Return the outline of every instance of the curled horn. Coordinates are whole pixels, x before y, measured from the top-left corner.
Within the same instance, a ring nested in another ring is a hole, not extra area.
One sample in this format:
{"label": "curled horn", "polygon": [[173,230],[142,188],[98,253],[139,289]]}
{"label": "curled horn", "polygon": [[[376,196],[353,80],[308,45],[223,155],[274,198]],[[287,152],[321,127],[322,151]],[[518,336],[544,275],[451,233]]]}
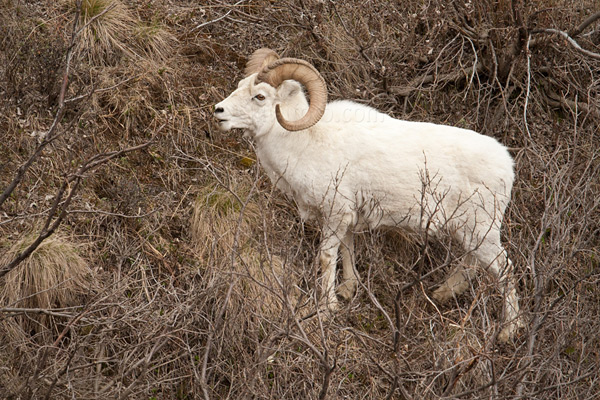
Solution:
{"label": "curled horn", "polygon": [[274,51],[270,49],[266,48],[262,48],[255,51],[250,57],[247,62],[244,72],[245,78],[255,73],[259,72],[265,67],[271,63],[279,59],[278,54]]}
{"label": "curled horn", "polygon": [[320,120],[324,113],[327,100],[327,88],[324,80],[318,71],[309,63],[300,59],[289,58],[276,59],[264,67],[257,76],[257,82],[265,82],[277,88],[284,80],[294,79],[304,85],[307,91],[310,103],[307,113],[300,119],[296,121],[288,121],[284,119],[281,113],[279,104],[276,107],[276,116],[280,125],[287,130],[292,131],[296,131],[306,129],[314,125]]}

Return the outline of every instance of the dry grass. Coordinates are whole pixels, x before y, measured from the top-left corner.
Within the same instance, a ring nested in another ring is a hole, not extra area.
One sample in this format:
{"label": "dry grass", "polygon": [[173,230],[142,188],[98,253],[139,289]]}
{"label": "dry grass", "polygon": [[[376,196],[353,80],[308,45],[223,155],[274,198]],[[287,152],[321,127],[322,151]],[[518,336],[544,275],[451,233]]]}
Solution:
{"label": "dry grass", "polygon": [[[55,235],[45,241],[22,263],[3,277],[0,283],[0,307],[32,309],[30,315],[11,318],[2,324],[3,334],[8,334],[4,338],[18,343],[30,335],[47,339],[59,334],[60,326],[55,319],[44,314],[42,310],[67,309],[81,305],[85,295],[90,293],[93,287],[93,274],[88,264],[81,256],[76,246],[60,235]],[[28,234],[8,247],[0,259],[0,266],[6,265],[20,252],[30,245],[35,238],[32,234]]]}
{"label": "dry grass", "polygon": [[[114,87],[113,90],[100,92],[92,101],[97,105],[97,109],[102,110],[102,117],[111,123],[118,122],[125,132],[127,138],[136,132],[142,132],[161,114],[167,111],[170,106],[169,95],[165,82],[173,73],[172,69],[166,64],[160,63],[153,60],[144,59],[136,61],[130,61],[114,67],[104,68],[99,72],[96,78],[98,85],[103,88]],[[166,100],[162,102],[157,100],[161,98]]]}
{"label": "dry grass", "polygon": [[[87,29],[81,31],[81,38],[78,53],[92,64],[97,65],[113,65],[121,60],[123,56],[135,57],[135,52],[129,42],[134,33],[136,26],[136,20],[127,7],[120,0],[83,0],[81,4],[81,14],[80,23],[81,27],[88,25]],[[69,0],[67,3],[74,9],[77,2]]]}
{"label": "dry grass", "polygon": [[[202,260],[207,263],[213,258],[223,258],[240,249],[247,248],[251,243],[254,231],[260,221],[260,214],[257,203],[250,198],[252,188],[247,182],[240,184],[233,184],[231,188],[224,188],[218,184],[214,184],[203,187],[197,196],[194,206],[194,212],[191,225],[192,237],[199,250],[199,254]],[[213,241],[216,237],[218,242]]]}
{"label": "dry grass", "polygon": [[[238,282],[229,300],[233,308],[241,307],[262,318],[279,318],[286,307],[286,301],[293,303],[297,301],[294,287],[297,283],[292,280],[293,275],[286,272],[281,258],[276,255],[263,252],[261,241],[257,236],[261,234],[261,227],[266,216],[260,211],[260,205],[257,200],[256,188],[244,176],[241,182],[230,181],[230,186],[226,188],[219,184],[210,184],[202,188],[196,197],[191,225],[191,236],[199,260],[202,265],[219,268],[209,272],[219,275],[225,273],[230,275],[230,279]],[[294,267],[291,265],[285,265],[286,270]]]}
{"label": "dry grass", "polygon": [[[156,20],[146,23],[140,20],[125,3],[118,0],[82,0],[81,7],[80,27],[87,27],[81,30],[79,44],[78,53],[93,65],[109,66],[118,64],[124,57],[134,60],[165,60],[173,56],[173,49],[176,43],[175,37],[165,29],[163,25]],[[65,3],[74,8],[77,2],[69,0]]]}
{"label": "dry grass", "polygon": [[[600,248],[600,140],[598,60],[584,56],[556,35],[533,34],[528,54],[522,29],[553,28],[570,31],[595,11],[593,2],[558,1],[551,4],[508,2],[426,3],[363,2],[255,1],[229,6],[222,1],[84,1],[80,27],[90,22],[79,38],[66,97],[80,99],[69,103],[58,129],[62,134],[29,169],[22,183],[0,210],[0,251],[4,263],[41,223],[65,177],[82,161],[99,152],[137,144],[156,133],[153,144],[146,150],[113,160],[96,173],[89,173],[72,203],[63,231],[73,235],[50,237],[4,290],[0,321],[0,397],[18,398],[279,399],[335,398],[476,399],[569,398],[592,399],[600,392],[599,314]],[[316,65],[326,79],[331,98],[352,98],[401,118],[446,123],[475,129],[506,143],[515,158],[517,179],[503,232],[506,247],[516,266],[527,327],[512,344],[502,346],[494,341],[501,305],[491,277],[478,274],[471,291],[443,307],[429,300],[432,289],[460,259],[461,251],[447,239],[433,242],[419,236],[365,231],[357,240],[358,267],[362,280],[357,296],[331,318],[316,310],[318,232],[299,220],[294,204],[281,196],[261,173],[251,146],[237,133],[220,134],[211,122],[212,106],[236,87],[248,54],[260,47],[271,47],[284,56],[302,57]],[[75,2],[0,1],[0,140],[0,190],[4,189],[52,122]],[[97,270],[93,296],[84,296],[91,275],[63,276],[66,270],[49,267],[72,265],[82,270],[73,237],[86,243],[84,259]],[[575,38],[585,49],[599,53],[598,20]],[[24,275],[52,291],[31,285],[29,293]],[[43,309],[9,311],[6,307]]]}
{"label": "dry grass", "polygon": [[143,57],[147,59],[157,60],[161,60],[165,61],[174,56],[173,50],[177,45],[177,40],[174,35],[169,32],[159,21],[153,21],[148,24],[144,23],[138,23],[134,30],[134,36],[136,45]]}

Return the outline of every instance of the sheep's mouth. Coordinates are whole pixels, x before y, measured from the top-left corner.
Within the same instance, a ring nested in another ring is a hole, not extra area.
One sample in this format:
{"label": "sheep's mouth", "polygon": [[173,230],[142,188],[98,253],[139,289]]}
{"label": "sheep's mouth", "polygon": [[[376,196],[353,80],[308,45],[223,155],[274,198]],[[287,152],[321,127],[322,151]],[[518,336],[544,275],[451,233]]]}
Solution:
{"label": "sheep's mouth", "polygon": [[217,118],[217,126],[219,130],[224,131],[229,131],[231,128],[231,122],[229,121],[230,120]]}

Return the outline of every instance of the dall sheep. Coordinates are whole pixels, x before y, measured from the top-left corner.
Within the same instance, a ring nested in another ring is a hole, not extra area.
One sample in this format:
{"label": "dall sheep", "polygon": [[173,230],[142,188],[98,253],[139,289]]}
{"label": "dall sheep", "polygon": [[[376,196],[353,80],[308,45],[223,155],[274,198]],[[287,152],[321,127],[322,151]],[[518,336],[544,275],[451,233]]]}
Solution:
{"label": "dall sheep", "polygon": [[[358,229],[385,227],[400,227],[415,231],[428,230],[432,235],[444,228],[464,245],[467,263],[490,271],[497,279],[504,297],[504,326],[498,337],[503,341],[511,339],[521,322],[511,262],[500,241],[500,228],[514,180],[513,161],[506,148],[493,138],[466,129],[429,123],[402,121],[350,100],[327,103],[326,85],[318,71],[306,61],[292,58],[281,58],[271,49],[259,49],[252,55],[237,89],[215,107],[214,114],[222,131],[240,128],[254,141],[258,160],[276,187],[295,199],[302,218],[316,218],[321,221],[322,235],[319,253],[323,294],[330,310],[336,309],[337,301],[335,285],[338,249],[341,253],[344,274],[337,294],[349,300],[357,288],[358,274],[355,268],[353,234]],[[469,270],[459,268],[432,294],[436,300],[443,301],[461,293],[468,287]],[[308,101],[301,86],[306,88]]]}

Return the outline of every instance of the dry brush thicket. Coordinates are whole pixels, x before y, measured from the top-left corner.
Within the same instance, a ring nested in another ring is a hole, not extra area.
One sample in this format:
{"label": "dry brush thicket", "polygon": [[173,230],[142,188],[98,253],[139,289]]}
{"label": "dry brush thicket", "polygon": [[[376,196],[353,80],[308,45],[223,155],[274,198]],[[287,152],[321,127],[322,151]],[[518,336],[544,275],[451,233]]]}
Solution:
{"label": "dry brush thicket", "polygon": [[[596,398],[600,390],[600,205],[600,75],[600,18],[594,1],[368,2],[300,1],[95,1],[0,1],[0,397],[11,399],[113,398],[118,399],[316,398],[423,399]],[[479,273],[471,289],[448,305],[437,305],[429,296],[447,271],[462,261],[461,250],[449,240],[396,232],[366,232],[357,239],[357,263],[362,279],[357,297],[332,318],[315,311],[317,230],[301,222],[293,204],[279,194],[261,173],[251,146],[237,134],[219,134],[212,122],[212,106],[236,86],[248,55],[258,47],[271,47],[281,54],[313,62],[326,79],[331,98],[353,98],[400,118],[450,124],[477,130],[506,144],[515,158],[517,178],[503,230],[503,241],[516,267],[526,327],[510,345],[496,341],[501,303],[491,277]]]}

